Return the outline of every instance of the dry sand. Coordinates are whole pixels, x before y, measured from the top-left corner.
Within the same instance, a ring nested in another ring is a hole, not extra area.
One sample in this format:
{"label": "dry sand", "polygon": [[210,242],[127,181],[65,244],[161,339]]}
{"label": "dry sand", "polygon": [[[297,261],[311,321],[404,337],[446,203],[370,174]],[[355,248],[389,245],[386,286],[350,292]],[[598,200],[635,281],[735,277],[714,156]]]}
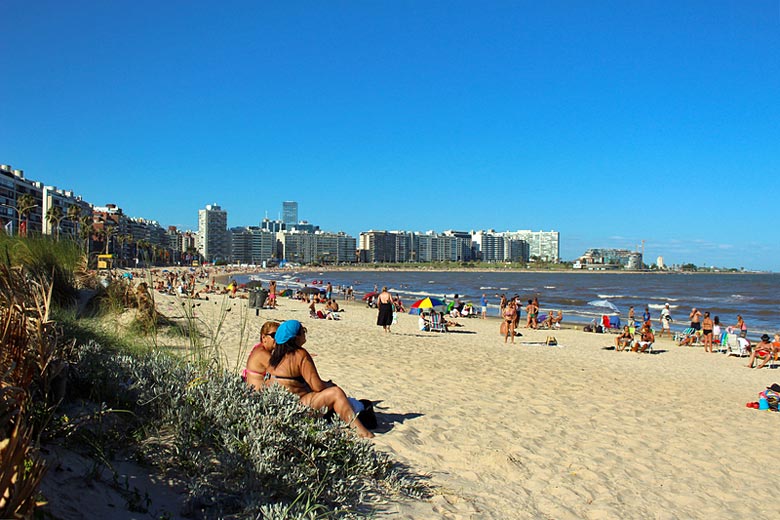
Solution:
{"label": "dry sand", "polygon": [[[243,363],[247,348],[257,341],[262,323],[268,319],[300,319],[309,330],[307,349],[314,354],[321,375],[340,384],[351,396],[375,400],[380,426],[374,444],[420,473],[429,474],[436,493],[431,501],[390,503],[385,510],[397,518],[776,518],[780,505],[773,497],[777,474],[777,436],[780,414],[745,408],[745,402],[757,400],[757,392],[780,379],[780,371],[745,369],[746,360],[719,354],[706,354],[699,348],[674,346],[670,340],[658,340],[655,355],[606,350],[615,336],[570,330],[554,331],[559,347],[540,346],[550,332],[522,330],[514,345],[504,343],[495,320],[459,319],[463,326],[448,334],[419,332],[416,316],[401,315],[389,335],[376,326],[376,313],[359,302],[347,305],[340,321],[310,319],[304,303],[282,298],[277,310],[246,310],[246,299],[230,299],[225,328],[218,340],[231,365]],[[220,295],[195,308],[205,328],[217,328]],[[155,296],[162,313],[174,315],[179,303],[174,296]],[[247,323],[242,335],[242,315]]]}

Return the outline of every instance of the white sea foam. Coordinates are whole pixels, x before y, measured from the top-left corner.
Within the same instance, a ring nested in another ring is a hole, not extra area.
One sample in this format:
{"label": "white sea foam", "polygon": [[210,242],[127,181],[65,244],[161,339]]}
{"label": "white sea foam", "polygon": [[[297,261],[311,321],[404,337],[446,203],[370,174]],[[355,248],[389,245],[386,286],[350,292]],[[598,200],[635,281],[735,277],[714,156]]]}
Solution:
{"label": "white sea foam", "polygon": [[556,289],[556,286],[544,286],[545,289]]}
{"label": "white sea foam", "polygon": [[[664,308],[666,304],[650,304],[649,303],[648,308],[655,310],[659,310]],[[671,305],[670,303],[670,310],[676,309],[680,307],[677,305]]]}
{"label": "white sea foam", "polygon": [[597,294],[598,298],[603,299],[621,299],[626,297],[627,296],[621,295],[601,294]]}

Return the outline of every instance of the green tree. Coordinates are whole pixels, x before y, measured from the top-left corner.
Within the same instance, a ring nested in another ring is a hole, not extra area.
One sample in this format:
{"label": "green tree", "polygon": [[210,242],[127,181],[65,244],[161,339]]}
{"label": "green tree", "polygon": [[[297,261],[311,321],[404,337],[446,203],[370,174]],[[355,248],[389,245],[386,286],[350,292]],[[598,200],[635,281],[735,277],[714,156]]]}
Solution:
{"label": "green tree", "polygon": [[79,223],[81,216],[81,207],[77,205],[73,204],[68,207],[67,213],[67,217],[73,224],[73,237],[78,236],[79,227]]}
{"label": "green tree", "polygon": [[64,216],[62,210],[59,206],[53,206],[47,209],[46,217],[47,221],[51,224],[54,229],[54,235],[56,240],[59,240],[60,230],[60,223]]}
{"label": "green tree", "polygon": [[110,246],[116,233],[116,226],[112,223],[108,222],[104,222],[103,227],[99,230],[97,234],[101,239],[103,243],[104,247],[104,254],[109,254]]}
{"label": "green tree", "polygon": [[[17,208],[20,219],[24,219],[25,222],[24,233],[25,238],[28,234],[29,220],[29,214],[37,205],[34,197],[29,194],[22,194],[17,200]],[[19,224],[21,230],[21,221]]]}
{"label": "green tree", "polygon": [[79,235],[80,239],[84,241],[84,250],[86,254],[89,254],[90,249],[89,242],[94,232],[94,226],[92,217],[89,215],[84,215],[80,217],[79,228]]}

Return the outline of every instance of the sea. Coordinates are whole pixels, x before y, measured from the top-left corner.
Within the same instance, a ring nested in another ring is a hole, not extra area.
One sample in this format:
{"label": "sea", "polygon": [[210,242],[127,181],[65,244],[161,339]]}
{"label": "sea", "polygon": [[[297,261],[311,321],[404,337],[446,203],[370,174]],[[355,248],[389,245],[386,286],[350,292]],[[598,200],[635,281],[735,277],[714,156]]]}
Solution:
{"label": "sea", "polygon": [[450,271],[370,271],[285,272],[261,272],[250,275],[236,275],[237,282],[244,283],[252,279],[265,281],[276,280],[280,291],[285,288],[298,289],[306,285],[323,287],[329,282],[334,286],[334,294],[339,294],[339,287],[353,287],[357,297],[386,285],[391,293],[399,295],[407,307],[416,300],[429,296],[453,300],[457,294],[461,300],[478,306],[482,293],[488,297],[489,316],[499,316],[498,305],[501,294],[511,297],[518,294],[523,302],[536,296],[540,302],[541,314],[562,309],[565,322],[587,324],[605,314],[627,318],[629,306],[634,306],[637,319],[648,306],[653,323],[656,327],[662,307],[669,302],[673,320],[672,330],[681,330],[689,325],[688,315],[694,307],[702,312],[709,311],[712,317],[718,316],[723,326],[735,325],[739,314],[746,321],[749,338],[756,338],[765,333],[773,334],[780,331],[780,274],[652,273]]}

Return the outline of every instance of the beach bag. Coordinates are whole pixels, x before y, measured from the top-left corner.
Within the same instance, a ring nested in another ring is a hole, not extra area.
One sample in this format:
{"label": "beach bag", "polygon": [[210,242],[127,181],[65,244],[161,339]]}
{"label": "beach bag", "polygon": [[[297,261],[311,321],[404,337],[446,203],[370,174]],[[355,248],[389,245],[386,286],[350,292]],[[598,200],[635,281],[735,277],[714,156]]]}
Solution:
{"label": "beach bag", "polygon": [[500,327],[500,335],[503,336],[501,337],[506,336],[507,332],[508,322],[506,321],[502,321]]}
{"label": "beach bag", "polygon": [[392,319],[392,325],[396,325],[398,321],[397,318],[397,312],[393,312]]}
{"label": "beach bag", "polygon": [[373,404],[370,400],[364,399],[359,400],[363,406],[363,410],[357,414],[357,417],[360,421],[367,429],[371,430],[376,429],[378,424],[376,416],[374,411]]}

